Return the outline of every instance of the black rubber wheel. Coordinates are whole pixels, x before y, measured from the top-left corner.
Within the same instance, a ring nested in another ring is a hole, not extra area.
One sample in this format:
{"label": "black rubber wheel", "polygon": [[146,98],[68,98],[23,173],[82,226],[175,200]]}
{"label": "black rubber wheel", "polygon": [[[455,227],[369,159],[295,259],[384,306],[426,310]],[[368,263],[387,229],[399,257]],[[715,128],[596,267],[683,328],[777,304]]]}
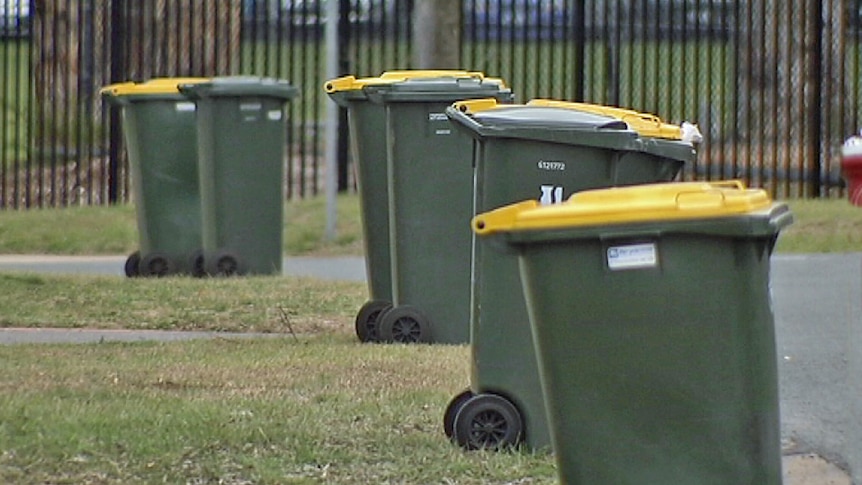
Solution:
{"label": "black rubber wheel", "polygon": [[379,300],[368,300],[360,309],[356,317],[355,324],[355,330],[357,336],[361,342],[380,342],[379,327],[380,316],[392,308],[392,303]]}
{"label": "black rubber wheel", "polygon": [[124,272],[127,277],[132,278],[140,276],[140,262],[141,258],[140,251],[135,251],[128,256],[124,266]]}
{"label": "black rubber wheel", "polygon": [[209,274],[216,276],[234,276],[242,274],[244,270],[240,260],[237,256],[229,252],[223,251],[216,253],[212,258],[212,262],[207,259],[206,266]]}
{"label": "black rubber wheel", "polygon": [[175,272],[175,267],[172,261],[164,255],[157,253],[151,253],[142,257],[140,263],[140,275],[148,277],[163,277]]}
{"label": "black rubber wheel", "polygon": [[455,441],[462,447],[468,450],[475,450],[479,449],[498,451],[517,446],[522,441],[524,432],[522,418],[516,407],[508,400],[501,396],[493,394],[478,394],[467,400],[456,414],[453,429]]}
{"label": "black rubber wheel", "polygon": [[463,406],[463,404],[473,397],[475,395],[469,387],[451,399],[444,413],[443,422],[443,427],[445,435],[450,439],[454,439],[454,426],[455,418],[457,414]]}
{"label": "black rubber wheel", "polygon": [[190,258],[191,274],[193,277],[200,278],[205,277],[206,273],[204,265],[204,257],[202,249],[194,252]]}
{"label": "black rubber wheel", "polygon": [[427,318],[415,308],[408,306],[403,306],[399,307],[395,307],[383,314],[379,318],[379,329],[380,341],[410,344],[413,343],[427,343],[431,341],[431,325]]}

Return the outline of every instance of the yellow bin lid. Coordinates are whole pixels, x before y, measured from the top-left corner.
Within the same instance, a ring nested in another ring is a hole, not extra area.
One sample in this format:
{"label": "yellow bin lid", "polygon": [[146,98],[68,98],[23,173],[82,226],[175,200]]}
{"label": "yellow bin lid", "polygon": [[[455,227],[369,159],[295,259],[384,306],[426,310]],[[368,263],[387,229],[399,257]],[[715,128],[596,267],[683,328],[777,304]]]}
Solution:
{"label": "yellow bin lid", "polygon": [[110,95],[116,97],[134,95],[161,95],[180,94],[178,86],[182,84],[194,84],[212,81],[210,78],[204,78],[186,77],[184,78],[157,78],[141,83],[129,82],[113,84],[104,87],[99,91],[103,95]]}
{"label": "yellow bin lid", "polygon": [[501,78],[486,78],[482,72],[459,70],[399,70],[384,72],[378,77],[357,78],[351,75],[329,80],[324,85],[325,92],[329,93],[360,90],[367,86],[390,84],[418,79],[445,78],[473,78],[497,83],[505,89],[505,84]]}
{"label": "yellow bin lid", "polygon": [[616,118],[626,122],[630,128],[642,136],[675,140],[682,140],[681,128],[676,125],[665,123],[658,117],[652,114],[644,113],[629,109],[592,104],[544,99],[535,99],[528,102],[527,105],[568,109],[586,112]]}
{"label": "yellow bin lid", "polygon": [[614,225],[629,223],[718,218],[745,214],[769,208],[772,202],[766,191],[761,189],[747,189],[741,181],[732,180],[723,182],[675,182],[600,189],[574,193],[565,203],[541,206],[536,200],[520,202],[478,215],[472,221],[472,227],[477,234],[485,235],[497,232],[556,229],[573,227]]}

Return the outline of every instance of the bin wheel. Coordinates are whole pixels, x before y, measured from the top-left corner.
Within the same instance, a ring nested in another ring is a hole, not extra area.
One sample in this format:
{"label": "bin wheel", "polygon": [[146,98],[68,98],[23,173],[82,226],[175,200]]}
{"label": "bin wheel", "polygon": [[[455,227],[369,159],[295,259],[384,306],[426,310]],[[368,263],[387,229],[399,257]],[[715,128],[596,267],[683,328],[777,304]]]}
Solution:
{"label": "bin wheel", "polygon": [[151,253],[142,257],[140,263],[140,275],[148,277],[161,277],[166,276],[174,272],[175,268],[173,262],[168,258],[162,254],[156,253]]}
{"label": "bin wheel", "polygon": [[384,342],[407,343],[427,343],[431,341],[431,325],[427,318],[415,308],[408,306],[394,307],[380,316],[378,328],[380,341]]}
{"label": "bin wheel", "polygon": [[196,278],[201,278],[206,276],[206,273],[204,265],[204,256],[202,250],[196,250],[190,258],[191,271],[191,275]]}
{"label": "bin wheel", "polygon": [[380,316],[392,308],[392,303],[379,300],[369,300],[360,309],[356,317],[355,324],[355,330],[360,342],[377,342],[380,340],[379,329]]}
{"label": "bin wheel", "polygon": [[454,439],[454,426],[455,418],[457,414],[468,400],[475,396],[471,389],[467,388],[451,399],[444,413],[443,422],[443,427],[445,435],[450,439]]}
{"label": "bin wheel", "polygon": [[514,405],[504,397],[493,394],[478,394],[464,402],[455,417],[453,430],[455,441],[463,448],[470,450],[475,450],[479,449],[497,451],[517,446],[523,438],[523,422],[520,414]]}
{"label": "bin wheel", "polygon": [[135,251],[127,257],[124,267],[124,272],[127,277],[132,278],[140,276],[140,264],[141,258],[140,251]]}
{"label": "bin wheel", "polygon": [[232,253],[226,252],[220,252],[214,256],[212,264],[211,273],[217,276],[233,276],[241,274],[243,271],[239,258]]}

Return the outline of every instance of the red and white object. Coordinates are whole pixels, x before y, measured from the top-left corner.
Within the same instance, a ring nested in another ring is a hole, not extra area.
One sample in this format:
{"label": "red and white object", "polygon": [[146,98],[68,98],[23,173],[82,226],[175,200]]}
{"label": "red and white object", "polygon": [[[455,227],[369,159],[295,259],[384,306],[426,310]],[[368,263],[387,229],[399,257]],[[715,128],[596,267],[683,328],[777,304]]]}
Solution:
{"label": "red and white object", "polygon": [[842,160],[841,162],[842,174],[848,185],[848,195],[850,203],[857,206],[862,206],[862,136],[858,135],[846,140],[842,148]]}

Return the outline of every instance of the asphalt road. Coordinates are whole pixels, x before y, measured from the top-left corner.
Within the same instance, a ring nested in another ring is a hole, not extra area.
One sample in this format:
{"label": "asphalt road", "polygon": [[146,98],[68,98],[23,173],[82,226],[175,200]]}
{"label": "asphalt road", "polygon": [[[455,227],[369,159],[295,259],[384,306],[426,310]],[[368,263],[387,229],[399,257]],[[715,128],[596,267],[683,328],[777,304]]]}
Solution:
{"label": "asphalt road", "polygon": [[[783,443],[785,455],[796,455],[792,464],[785,463],[785,468],[799,469],[800,476],[821,466],[833,474],[836,470],[807,456],[812,454],[821,456],[831,463],[855,473],[853,484],[862,485],[862,253],[820,255],[773,255],[771,281],[778,353]],[[0,271],[107,274],[121,276],[124,257],[109,256],[96,258],[0,256]],[[100,332],[41,330],[0,330],[0,343],[39,341],[82,341],[202,338],[212,336],[203,332],[198,335],[179,332]],[[362,281],[366,278],[362,258],[345,257],[341,258],[285,258],[284,275],[310,276],[324,279]],[[821,473],[809,479],[787,480],[788,484],[820,485],[847,483],[845,474],[835,481]]]}
{"label": "asphalt road", "polygon": [[779,379],[781,402],[782,434],[787,446],[802,452],[813,452],[854,471],[856,483],[862,483],[862,253],[834,255],[778,255],[773,257],[771,278],[779,365]]}

